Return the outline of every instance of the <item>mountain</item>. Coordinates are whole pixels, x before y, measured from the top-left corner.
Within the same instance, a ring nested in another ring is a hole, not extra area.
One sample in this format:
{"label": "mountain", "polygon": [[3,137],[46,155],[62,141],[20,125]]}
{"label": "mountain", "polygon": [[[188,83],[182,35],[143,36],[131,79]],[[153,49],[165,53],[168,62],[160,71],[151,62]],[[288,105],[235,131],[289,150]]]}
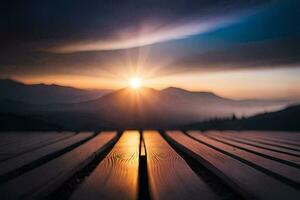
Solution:
{"label": "mountain", "polygon": [[[75,117],[77,113],[83,114],[87,116],[92,116],[94,120],[98,120],[111,127],[143,127],[170,127],[199,121],[203,121],[214,118],[225,118],[233,115],[240,116],[250,116],[259,113],[277,110],[284,108],[287,104],[286,102],[268,101],[239,101],[223,98],[209,92],[192,92],[177,88],[168,88],[161,91],[149,88],[142,88],[139,90],[132,90],[127,87],[94,100],[72,104],[64,105],[58,105],[51,107],[48,106],[47,109],[51,109],[52,112],[59,112],[62,117],[64,112]],[[86,119],[80,118],[81,122]]]}
{"label": "mountain", "polygon": [[68,103],[72,103],[90,100],[98,98],[112,91],[109,90],[85,90],[62,86],[51,84],[53,85],[39,84],[27,85],[13,80],[7,79],[0,79],[0,101],[6,100],[10,101],[14,101],[25,102],[32,104],[49,104]]}
{"label": "mountain", "polygon": [[282,110],[268,113],[259,114],[248,118],[236,119],[232,119],[216,120],[205,122],[195,123],[181,127],[184,129],[193,129],[212,130],[210,129],[217,130],[273,130],[296,131],[300,131],[300,125],[299,121],[300,117],[300,105],[295,105],[286,108]]}
{"label": "mountain", "polygon": [[210,119],[221,118],[227,118],[233,115],[240,117],[245,117],[254,115],[258,113],[268,112],[282,109],[288,105],[288,102],[282,101],[265,101],[254,100],[240,101],[224,98],[210,92],[192,92],[178,88],[171,87],[163,90],[157,90],[149,88],[143,88],[136,90],[125,88],[105,95],[99,98],[91,100],[75,103],[64,103],[48,105],[39,105],[13,101],[3,101],[0,104],[0,112],[11,113],[21,115],[34,116],[44,121],[64,127],[83,129],[81,128],[96,129],[105,127],[118,128],[164,128],[178,126],[195,122],[206,121]]}

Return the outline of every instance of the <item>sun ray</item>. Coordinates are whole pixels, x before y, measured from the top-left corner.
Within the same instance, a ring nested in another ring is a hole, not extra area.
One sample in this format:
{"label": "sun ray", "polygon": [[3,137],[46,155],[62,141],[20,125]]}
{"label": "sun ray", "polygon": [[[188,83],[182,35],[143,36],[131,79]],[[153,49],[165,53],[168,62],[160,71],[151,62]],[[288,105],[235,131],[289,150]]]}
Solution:
{"label": "sun ray", "polygon": [[134,78],[130,79],[129,84],[132,89],[139,89],[141,86],[141,79],[137,77],[132,77]]}

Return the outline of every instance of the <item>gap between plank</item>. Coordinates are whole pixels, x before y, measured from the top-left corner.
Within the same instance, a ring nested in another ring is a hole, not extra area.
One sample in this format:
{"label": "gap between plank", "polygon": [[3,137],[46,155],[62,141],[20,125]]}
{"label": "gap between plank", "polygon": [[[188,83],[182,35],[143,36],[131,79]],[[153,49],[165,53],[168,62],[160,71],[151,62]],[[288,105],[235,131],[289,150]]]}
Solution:
{"label": "gap between plank", "polygon": [[199,177],[204,180],[207,184],[216,194],[221,199],[239,200],[243,200],[245,198],[244,197],[228,185],[221,179],[216,175],[200,163],[194,158],[187,153],[180,149],[167,135],[164,130],[160,130],[159,132],[162,136],[173,149],[185,160],[188,165],[198,176]]}
{"label": "gap between plank", "polygon": [[147,165],[147,154],[142,131],[140,131],[140,138],[139,157],[139,164],[138,185],[139,189],[138,190],[138,200],[149,200],[151,199],[150,195],[149,186],[148,172]]}
{"label": "gap between plank", "polygon": [[[117,131],[117,136],[102,148],[106,149],[101,153],[97,154],[84,168],[77,172],[70,178],[63,183],[53,192],[48,195],[44,199],[48,200],[61,199],[69,199],[72,194],[80,185],[85,179],[85,178],[89,176],[98,165],[107,155],[113,148],[121,136],[121,135],[123,131]],[[101,134],[101,132],[97,134],[95,135]]]}

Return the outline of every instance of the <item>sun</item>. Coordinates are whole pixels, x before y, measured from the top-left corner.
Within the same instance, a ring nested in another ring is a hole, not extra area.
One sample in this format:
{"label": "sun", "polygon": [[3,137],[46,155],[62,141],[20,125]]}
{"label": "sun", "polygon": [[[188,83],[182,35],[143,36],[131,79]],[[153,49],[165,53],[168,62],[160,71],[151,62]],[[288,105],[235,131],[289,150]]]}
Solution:
{"label": "sun", "polygon": [[129,82],[130,87],[133,89],[138,89],[142,86],[141,81],[141,79],[137,77],[133,77],[135,78],[131,78]]}

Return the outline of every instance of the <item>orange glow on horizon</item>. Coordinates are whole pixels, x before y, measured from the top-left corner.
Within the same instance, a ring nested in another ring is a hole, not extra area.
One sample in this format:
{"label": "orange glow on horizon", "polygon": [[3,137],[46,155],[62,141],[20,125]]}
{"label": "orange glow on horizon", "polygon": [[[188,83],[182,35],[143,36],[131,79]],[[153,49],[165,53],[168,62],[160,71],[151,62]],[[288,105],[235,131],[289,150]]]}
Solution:
{"label": "orange glow on horizon", "polygon": [[[291,68],[290,69],[264,70],[257,72],[255,70],[233,71],[209,73],[183,73],[164,75],[158,75],[158,71],[149,77],[145,70],[139,69],[139,71],[130,71],[121,76],[111,77],[71,75],[22,75],[11,77],[12,78],[27,84],[36,84],[40,83],[49,84],[54,84],[84,89],[109,89],[116,90],[137,84],[135,87],[141,87],[141,79],[143,86],[160,90],[171,86],[181,88],[192,91],[209,91],[221,96],[235,99],[254,98],[296,98],[296,99],[300,98],[300,91],[297,83],[299,82],[295,69]],[[130,83],[130,79],[128,82],[128,77],[136,77],[140,80],[134,80],[132,85]]]}

